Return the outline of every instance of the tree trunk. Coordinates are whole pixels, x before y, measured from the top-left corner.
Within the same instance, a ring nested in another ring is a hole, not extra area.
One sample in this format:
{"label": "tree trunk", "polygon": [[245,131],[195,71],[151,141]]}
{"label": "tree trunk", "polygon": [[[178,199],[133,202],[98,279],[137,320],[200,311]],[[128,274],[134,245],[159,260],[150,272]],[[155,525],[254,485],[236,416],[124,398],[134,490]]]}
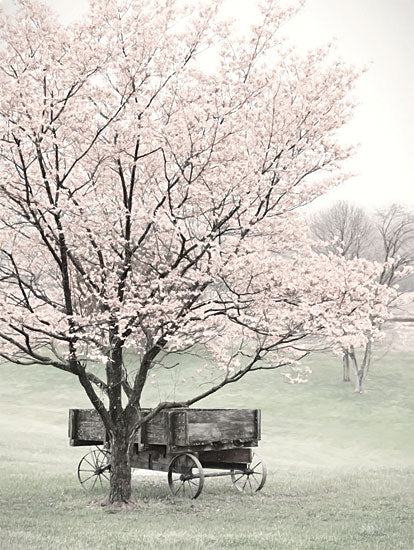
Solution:
{"label": "tree trunk", "polygon": [[352,345],[349,351],[349,356],[352,362],[353,368],[354,368],[355,380],[355,392],[358,393],[363,393],[363,380],[364,380],[362,368],[359,368],[358,364],[358,360],[355,353],[353,346]]}
{"label": "tree trunk", "polygon": [[359,393],[365,393],[364,383],[368,373],[370,365],[372,352],[372,344],[370,340],[366,344],[364,356],[361,367],[358,372],[358,376],[356,378],[356,386],[355,391]]}
{"label": "tree trunk", "polygon": [[361,394],[365,393],[364,383],[368,373],[370,365],[372,353],[372,344],[369,340],[366,345],[365,350],[364,356],[360,369],[358,366],[358,362],[353,348],[350,349],[349,355],[352,361],[354,369],[355,377],[355,392]]}
{"label": "tree trunk", "polygon": [[128,429],[128,422],[123,413],[122,400],[123,358],[123,343],[116,334],[117,330],[116,324],[114,329],[110,336],[110,339],[112,348],[106,364],[106,369],[109,404],[109,414],[111,419],[112,427],[110,434],[111,454],[111,472],[110,479],[109,504],[118,507],[122,507],[130,503],[131,493],[130,436],[132,431]]}
{"label": "tree trunk", "polygon": [[361,394],[365,393],[364,384],[364,378],[362,369],[361,369],[356,373],[355,386],[355,393],[359,393]]}
{"label": "tree trunk", "polygon": [[343,381],[346,382],[350,382],[350,373],[349,358],[349,354],[348,350],[344,350],[343,361]]}
{"label": "tree trunk", "polygon": [[127,430],[119,428],[111,438],[111,468],[110,483],[109,504],[121,505],[129,503],[131,496],[131,471],[129,445],[129,439]]}

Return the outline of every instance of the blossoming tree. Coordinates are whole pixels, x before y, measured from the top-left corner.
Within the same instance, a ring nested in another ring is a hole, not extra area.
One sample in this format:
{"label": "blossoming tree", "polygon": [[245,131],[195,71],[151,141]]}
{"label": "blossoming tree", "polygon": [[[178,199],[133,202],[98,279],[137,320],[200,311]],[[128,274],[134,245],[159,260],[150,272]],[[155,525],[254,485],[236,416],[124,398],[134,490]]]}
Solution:
{"label": "blossoming tree", "polygon": [[[107,429],[112,449],[109,503],[128,502],[131,494],[129,451],[137,428],[141,396],[152,369],[169,354],[202,349],[222,377],[206,389],[188,388],[189,396],[182,403],[160,402],[140,422],[146,422],[164,408],[192,404],[252,371],[294,363],[306,347],[303,341],[313,336],[356,343],[371,330],[371,313],[384,317],[385,290],[366,275],[372,264],[316,255],[305,240],[297,209],[344,179],[338,168],[351,151],[337,142],[336,133],[349,118],[353,105],[346,97],[358,73],[332,58],[329,49],[314,51],[301,59],[278,39],[280,26],[296,11],[273,0],[260,3],[261,19],[242,40],[220,16],[218,0],[187,6],[177,0],[91,0],[88,16],[69,26],[62,25],[46,5],[36,0],[18,0],[14,16],[2,15],[0,59],[0,241],[1,357],[18,364],[49,365],[76,375]],[[122,358],[131,347],[137,356],[133,375],[126,373]],[[206,48],[215,53],[215,71],[202,70]],[[94,366],[97,361],[106,367],[102,378]]]}
{"label": "blossoming tree", "polygon": [[[311,233],[316,240],[317,250],[325,254],[334,253],[349,259],[362,257],[376,260],[381,266],[380,270],[370,274],[375,276],[380,284],[392,288],[389,294],[388,310],[393,313],[393,322],[411,322],[410,317],[400,316],[404,309],[412,303],[411,289],[414,269],[413,262],[414,215],[409,208],[393,204],[370,215],[361,208],[341,200],[315,215],[311,225]],[[343,349],[343,382],[350,382],[349,368],[351,362],[355,376],[355,392],[365,394],[364,383],[369,371],[372,358],[372,338],[368,338],[364,346],[364,351],[359,361],[353,343]],[[372,323],[377,322],[372,315]]]}

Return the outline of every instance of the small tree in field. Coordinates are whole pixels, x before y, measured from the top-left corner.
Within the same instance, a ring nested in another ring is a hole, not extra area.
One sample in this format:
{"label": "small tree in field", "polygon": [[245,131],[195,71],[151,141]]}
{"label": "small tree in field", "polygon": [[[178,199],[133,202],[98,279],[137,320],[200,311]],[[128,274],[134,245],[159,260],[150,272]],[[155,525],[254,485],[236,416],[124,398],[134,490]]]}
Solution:
{"label": "small tree in field", "polygon": [[[329,51],[318,50],[301,59],[278,42],[278,27],[295,12],[271,0],[260,3],[261,19],[242,40],[218,17],[219,0],[187,6],[176,0],[91,0],[89,14],[78,23],[64,27],[43,3],[33,0],[20,0],[14,18],[2,17],[0,62],[0,241],[1,357],[19,364],[49,365],[76,375],[106,427],[112,449],[109,503],[128,503],[131,493],[129,453],[137,428],[164,408],[191,404],[258,369],[290,364],[303,354],[301,344],[309,335],[356,343],[371,330],[371,313],[384,318],[385,290],[364,275],[367,266],[332,256],[323,257],[312,251],[295,210],[343,179],[337,168],[351,151],[337,143],[335,132],[348,120],[352,107],[346,96],[357,75],[339,61],[331,61]],[[168,354],[194,350],[202,351],[221,377],[205,389],[192,388],[183,402],[160,402],[138,422],[143,389],[155,364],[163,362]],[[216,53],[217,66],[213,76],[202,70],[203,52],[210,46]],[[126,373],[123,359],[128,349],[136,351],[135,373]],[[103,378],[93,366],[98,361],[106,367]]]}
{"label": "small tree in field", "polygon": [[[372,221],[362,208],[345,201],[338,201],[327,208],[317,213],[312,220],[311,229],[312,236],[324,243],[319,249],[321,253],[335,253],[349,259],[365,257],[369,256],[373,243],[373,233],[374,229]],[[356,356],[353,348],[348,349],[343,348],[342,352],[343,370],[343,382],[350,382],[350,360],[358,372],[358,366]],[[365,355],[363,365],[365,365],[370,353]],[[371,349],[371,344],[366,342],[367,348]]]}
{"label": "small tree in field", "polygon": [[[364,209],[346,201],[337,201],[329,207],[315,214],[311,224],[311,235],[324,244],[318,248],[321,253],[334,253],[349,259],[368,257],[372,250],[374,226]],[[358,365],[354,349],[342,348],[343,382],[350,382],[350,359],[358,372]],[[366,345],[369,349],[369,354],[366,354],[363,362],[363,366],[370,355],[371,344],[367,342]]]}
{"label": "small tree in field", "polygon": [[[389,295],[388,309],[394,310],[403,304],[403,296],[410,288],[414,258],[413,250],[414,240],[414,214],[405,206],[393,204],[370,215],[361,208],[344,201],[338,201],[328,208],[316,214],[312,220],[311,235],[324,243],[317,249],[326,254],[334,253],[349,259],[360,258],[369,258],[378,262],[378,270],[374,275],[379,283],[393,290]],[[343,381],[350,381],[349,371],[351,363],[355,376],[355,392],[364,393],[364,383],[370,368],[372,356],[372,339],[370,335],[365,343],[361,361],[358,359],[356,351],[353,345],[343,348]],[[376,323],[374,316],[371,322]]]}

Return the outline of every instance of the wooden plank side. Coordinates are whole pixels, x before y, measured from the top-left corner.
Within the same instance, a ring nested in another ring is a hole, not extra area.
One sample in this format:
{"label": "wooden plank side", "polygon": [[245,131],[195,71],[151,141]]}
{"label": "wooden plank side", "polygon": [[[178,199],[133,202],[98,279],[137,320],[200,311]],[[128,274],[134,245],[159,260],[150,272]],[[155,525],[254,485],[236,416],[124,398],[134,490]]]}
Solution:
{"label": "wooden plank side", "polygon": [[188,423],[187,414],[187,409],[182,409],[180,410],[173,410],[170,412],[171,418],[170,426],[172,430],[171,444],[175,446],[184,446],[188,443],[187,436],[187,427]]}
{"label": "wooden plank side", "polygon": [[256,409],[255,411],[256,415],[255,419],[256,421],[256,438],[257,440],[261,440],[261,411],[260,409]]}
{"label": "wooden plank side", "polygon": [[70,439],[70,446],[78,447],[79,446],[86,446],[101,445],[105,442],[102,440],[78,440]]}
{"label": "wooden plank side", "polygon": [[70,409],[69,412],[68,432],[68,436],[70,440],[75,439],[76,434],[77,416],[77,409]]}
{"label": "wooden plank side", "polygon": [[186,415],[187,409],[171,409],[169,410],[161,411],[158,415],[146,424],[145,433],[145,443],[151,445],[166,445],[170,446],[185,445],[187,441],[186,439],[187,427],[187,419]]}
{"label": "wooden plank side", "polygon": [[[103,442],[106,438],[106,431],[103,423],[97,411],[93,409],[69,409],[69,424],[68,429],[70,441],[76,442],[71,445],[82,445],[82,440],[87,444],[98,441]],[[166,440],[165,419],[163,416],[159,415],[144,426],[146,427],[142,434],[142,439],[144,443],[155,444],[165,444]],[[141,411],[141,415],[147,414],[151,409],[145,409]],[[135,440],[138,441],[141,434],[138,433]]]}
{"label": "wooden plank side", "polygon": [[81,441],[100,441],[105,439],[105,434],[106,432],[103,424],[97,412],[93,409],[69,409],[69,422],[68,433],[70,440]]}
{"label": "wooden plank side", "polygon": [[248,448],[236,448],[238,449],[233,449],[213,451],[199,451],[198,456],[203,465],[206,463],[217,463],[215,464],[224,463],[249,463],[252,461],[253,453],[252,449]]}
{"label": "wooden plank side", "polygon": [[148,422],[146,423],[144,432],[145,432],[143,443],[145,444],[166,445],[168,436],[167,423],[168,419],[166,411],[161,411],[158,415]]}
{"label": "wooden plank side", "polygon": [[[245,442],[251,442],[255,446],[260,438],[260,410],[254,409],[184,409],[173,409],[161,411],[157,416],[143,426],[141,434],[137,434],[136,441],[141,437],[143,445],[166,445],[169,449],[191,447],[199,445],[205,445],[234,442],[234,446],[245,446]],[[68,430],[70,440],[75,441],[80,445],[82,441],[106,441],[106,432],[102,421],[95,409],[70,409],[69,414],[69,423]],[[148,413],[150,409],[145,409],[139,414],[144,415]]]}
{"label": "wooden plank side", "polygon": [[257,415],[255,409],[208,409],[202,410],[200,409],[188,410],[188,443],[192,445],[205,442],[238,440],[241,441],[257,439]]}
{"label": "wooden plank side", "polygon": [[78,409],[75,414],[76,420],[75,433],[73,438],[80,441],[84,440],[87,441],[100,440],[104,441],[106,438],[106,431],[103,423],[97,411],[93,409]]}
{"label": "wooden plank side", "polygon": [[171,460],[171,456],[165,456],[161,450],[154,450],[133,453],[131,457],[131,467],[141,469],[160,471],[164,471],[167,472]]}
{"label": "wooden plank side", "polygon": [[259,446],[257,440],[241,441],[243,442],[228,440],[230,441],[210,442],[200,442],[190,445],[171,447],[168,451],[172,453],[177,454],[184,452],[189,452],[195,454],[201,451],[220,450],[240,448],[253,447]]}

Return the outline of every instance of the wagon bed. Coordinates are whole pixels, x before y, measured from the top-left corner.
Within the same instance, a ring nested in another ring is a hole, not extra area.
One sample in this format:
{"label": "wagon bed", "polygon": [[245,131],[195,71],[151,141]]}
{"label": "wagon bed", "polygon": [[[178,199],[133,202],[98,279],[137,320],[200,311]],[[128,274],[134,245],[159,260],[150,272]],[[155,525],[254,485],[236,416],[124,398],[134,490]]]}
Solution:
{"label": "wagon bed", "polygon": [[[136,434],[131,455],[131,467],[136,468],[168,472],[168,479],[171,490],[175,496],[188,485],[188,493],[195,499],[200,493],[205,477],[230,475],[234,485],[240,490],[254,492],[262,488],[266,478],[266,469],[262,460],[255,458],[255,454],[251,448],[257,446],[261,436],[261,417],[259,409],[201,409],[177,408],[160,411],[155,417],[144,424]],[[109,478],[110,466],[110,452],[107,435],[102,421],[95,409],[70,409],[69,414],[69,437],[71,446],[103,445],[103,449],[93,450],[84,457],[78,467],[78,476],[82,485],[100,482]],[[203,473],[206,468],[223,471],[219,473]],[[152,409],[142,409],[139,414],[143,417],[149,413]]]}
{"label": "wagon bed", "polygon": [[[162,411],[155,417],[142,426],[136,437],[136,442],[142,449],[152,445],[166,446],[167,452],[179,452],[185,450],[196,450],[212,448],[230,448],[244,446],[257,446],[261,436],[260,431],[260,409],[198,409],[181,408]],[[102,421],[95,409],[70,409],[69,414],[69,430],[70,446],[96,445],[104,444],[106,440],[106,432]],[[149,413],[151,409],[143,409],[139,412],[142,417]]]}

